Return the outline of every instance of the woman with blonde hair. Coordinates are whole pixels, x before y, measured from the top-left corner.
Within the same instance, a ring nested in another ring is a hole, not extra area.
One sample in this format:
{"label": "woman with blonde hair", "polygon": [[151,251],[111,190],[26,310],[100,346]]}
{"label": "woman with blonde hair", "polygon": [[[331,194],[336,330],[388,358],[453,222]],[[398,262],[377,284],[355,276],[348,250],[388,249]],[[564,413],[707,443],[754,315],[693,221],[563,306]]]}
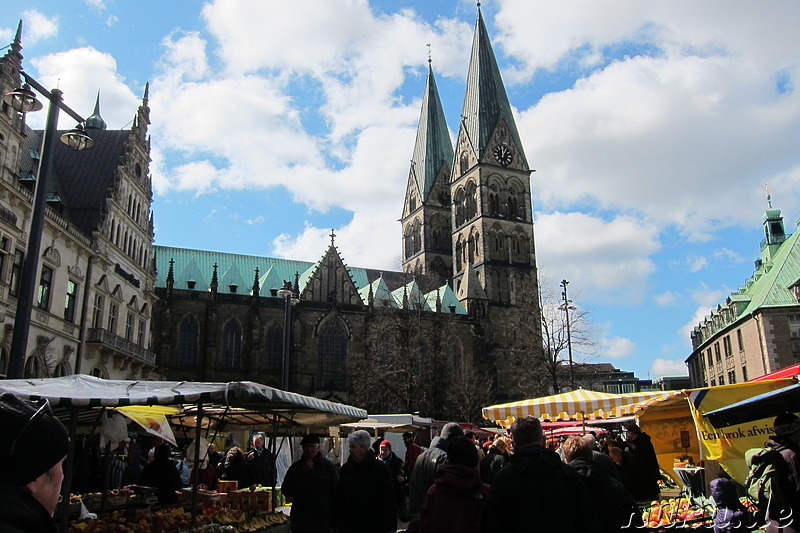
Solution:
{"label": "woman with blonde hair", "polygon": [[491,484],[491,479],[495,473],[508,464],[511,453],[510,439],[505,436],[498,436],[488,450],[485,456],[481,461],[479,466],[482,479],[484,483]]}

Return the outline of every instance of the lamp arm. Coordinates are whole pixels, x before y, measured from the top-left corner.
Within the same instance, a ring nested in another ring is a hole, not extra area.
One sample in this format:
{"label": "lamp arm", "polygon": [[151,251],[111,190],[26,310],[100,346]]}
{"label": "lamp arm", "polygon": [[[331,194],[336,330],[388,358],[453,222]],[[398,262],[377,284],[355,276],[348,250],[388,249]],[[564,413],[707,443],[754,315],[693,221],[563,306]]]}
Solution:
{"label": "lamp arm", "polygon": [[[52,94],[49,90],[45,89],[42,85],[31,76],[24,71],[20,71],[21,74],[27,83],[35,89],[46,98],[51,101],[53,101]],[[62,101],[58,101],[59,108],[63,110],[80,124],[86,122],[86,120]]]}

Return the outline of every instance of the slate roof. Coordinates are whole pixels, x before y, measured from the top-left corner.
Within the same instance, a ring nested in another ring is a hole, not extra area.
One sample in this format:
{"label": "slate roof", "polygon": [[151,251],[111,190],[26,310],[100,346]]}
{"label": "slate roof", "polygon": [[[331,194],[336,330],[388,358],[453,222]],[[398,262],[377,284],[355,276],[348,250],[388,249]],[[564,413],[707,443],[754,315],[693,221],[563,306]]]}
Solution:
{"label": "slate roof", "polygon": [[[88,132],[95,142],[94,147],[78,152],[73,150],[59,140],[60,135],[67,130],[57,131],[53,145],[53,163],[52,172],[48,180],[48,193],[57,195],[61,202],[63,215],[88,236],[95,229],[116,174],[118,166],[125,151],[128,139],[132,132],[128,130],[99,130],[93,129]],[[27,130],[27,147],[23,151],[20,161],[20,174],[24,175],[31,171],[35,176],[38,171],[38,156],[43,134],[41,130]]]}
{"label": "slate roof", "polygon": [[416,181],[423,203],[427,200],[436,178],[443,165],[448,168],[447,176],[454,158],[454,153],[441,102],[432,69],[429,62],[428,75],[412,159],[411,170],[412,175]]}
{"label": "slate roof", "polygon": [[479,159],[481,159],[500,118],[504,118],[510,133],[522,158],[521,162],[526,169],[528,166],[507,95],[480,9],[479,9],[473,41],[470,61],[466,83],[466,90],[461,114],[462,118],[461,128],[464,128]]}

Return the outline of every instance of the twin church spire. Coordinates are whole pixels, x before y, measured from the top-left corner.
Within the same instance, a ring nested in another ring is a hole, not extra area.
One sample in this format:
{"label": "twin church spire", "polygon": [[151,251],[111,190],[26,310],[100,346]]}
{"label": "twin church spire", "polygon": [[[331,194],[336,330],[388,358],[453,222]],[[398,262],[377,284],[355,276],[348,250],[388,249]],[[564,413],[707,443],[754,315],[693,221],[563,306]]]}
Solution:
{"label": "twin church spire", "polygon": [[[530,170],[484,21],[479,8],[476,24],[456,145],[452,145],[433,71],[429,63],[428,74],[401,221],[403,230],[403,269],[407,272],[436,275],[453,280],[453,289],[465,306],[475,312],[486,303],[469,302],[482,293],[486,301],[513,305],[518,292],[536,281],[533,247],[533,228],[530,193]],[[483,287],[483,291],[476,291],[476,283]]]}

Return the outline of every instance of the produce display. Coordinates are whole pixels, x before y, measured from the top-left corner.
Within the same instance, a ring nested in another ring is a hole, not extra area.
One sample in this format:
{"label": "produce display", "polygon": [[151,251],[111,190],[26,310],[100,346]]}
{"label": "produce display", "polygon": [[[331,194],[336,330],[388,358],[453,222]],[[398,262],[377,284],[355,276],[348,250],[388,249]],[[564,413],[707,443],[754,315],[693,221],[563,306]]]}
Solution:
{"label": "produce display", "polygon": [[[67,533],[124,533],[181,532],[190,530],[192,523],[190,514],[181,507],[156,511],[150,511],[143,509],[112,512],[100,519],[89,519],[74,521],[70,525]],[[196,531],[207,533],[249,533],[265,529],[274,525],[282,524],[288,521],[288,516],[280,512],[265,513],[249,516],[240,510],[231,510],[220,506],[211,505],[203,507],[195,522]]]}
{"label": "produce display", "polygon": [[211,522],[227,526],[232,526],[234,530],[240,533],[249,533],[268,528],[274,525],[282,524],[288,521],[288,516],[281,512],[271,512],[247,515],[249,514],[241,510],[233,510],[226,507],[215,505],[203,506],[199,518],[205,522]]}
{"label": "produce display", "polygon": [[100,519],[89,519],[74,521],[70,525],[67,533],[149,533],[155,531],[185,531],[191,527],[191,515],[180,508],[152,511],[142,509],[138,509],[134,511],[115,511],[106,515]]}
{"label": "produce display", "polygon": [[690,499],[682,498],[673,498],[659,501],[653,501],[642,513],[642,520],[645,527],[650,528],[668,527],[685,524],[691,527],[698,527],[710,524],[713,516],[713,509],[707,509],[694,505]]}

